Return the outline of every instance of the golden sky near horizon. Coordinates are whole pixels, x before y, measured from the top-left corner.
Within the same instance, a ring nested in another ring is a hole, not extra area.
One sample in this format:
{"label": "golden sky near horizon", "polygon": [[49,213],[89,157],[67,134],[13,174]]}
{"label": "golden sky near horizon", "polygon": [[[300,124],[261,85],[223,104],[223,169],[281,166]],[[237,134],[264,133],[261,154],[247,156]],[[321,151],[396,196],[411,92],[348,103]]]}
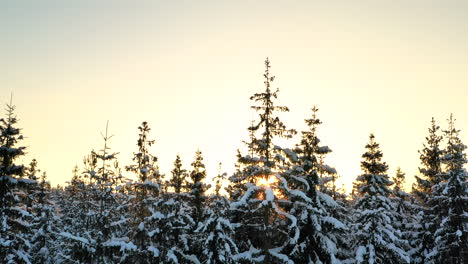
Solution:
{"label": "golden sky near horizon", "polygon": [[176,154],[180,153],[185,166],[189,167],[197,148],[202,149],[210,178],[218,173],[218,162],[223,162],[225,171],[233,171],[236,151],[247,137],[246,129],[255,115],[249,108],[251,95],[264,89],[262,76],[264,58],[269,57],[276,80],[274,86],[280,88],[278,104],[289,106],[291,112],[281,115],[288,126],[300,130],[305,128],[304,119],[310,117],[310,107],[317,105],[323,123],[319,130],[320,139],[334,151],[328,158],[328,163],[336,167],[347,190],[360,171],[360,160],[370,132],[375,133],[392,176],[399,165],[407,174],[407,182],[411,183],[419,165],[419,153],[432,117],[444,128],[450,113],[454,113],[462,139],[467,145],[468,117],[468,1],[463,1],[138,1],[7,1],[0,3],[0,101],[7,103],[12,92],[28,149],[27,161],[36,157],[41,168],[47,172],[53,184],[62,184],[71,178],[71,171],[76,163],[81,167],[83,156],[102,146],[100,132],[104,130],[107,119],[113,136],[111,149],[119,153],[120,164],[129,165],[138,135],[137,126],[146,120],[152,129],[150,137],[157,140],[152,152],[158,157],[162,173],[169,174]]}

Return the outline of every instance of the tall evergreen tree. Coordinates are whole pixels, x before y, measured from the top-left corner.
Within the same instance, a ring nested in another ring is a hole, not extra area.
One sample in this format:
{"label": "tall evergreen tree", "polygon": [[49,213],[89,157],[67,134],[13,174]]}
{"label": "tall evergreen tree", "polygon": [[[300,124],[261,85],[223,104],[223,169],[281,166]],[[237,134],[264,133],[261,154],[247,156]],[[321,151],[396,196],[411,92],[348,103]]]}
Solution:
{"label": "tall evergreen tree", "polygon": [[362,156],[364,160],[361,163],[361,167],[364,173],[357,177],[357,186],[360,198],[356,202],[355,207],[354,226],[355,244],[354,244],[356,259],[356,263],[410,263],[408,253],[400,246],[403,242],[400,237],[400,231],[393,226],[395,219],[395,209],[389,197],[391,192],[389,187],[392,183],[386,174],[388,167],[386,163],[382,161],[383,155],[377,142],[375,142],[375,137],[371,133],[370,141],[366,146],[366,151]]}
{"label": "tall evergreen tree", "polygon": [[221,190],[225,180],[226,180],[227,173],[223,173],[222,170],[222,164],[220,161],[219,166],[219,171],[218,175],[214,177],[214,182],[215,186],[214,187],[214,191],[216,196],[219,197],[220,193]]}
{"label": "tall evergreen tree", "polygon": [[439,212],[437,221],[438,227],[435,233],[435,240],[434,247],[428,258],[438,263],[444,262],[450,260],[451,263],[460,264],[464,263],[464,253],[466,256],[468,249],[468,179],[468,174],[464,166],[466,165],[467,159],[465,151],[467,147],[462,142],[459,137],[459,131],[455,127],[455,119],[450,114],[448,130],[443,131],[447,140],[447,145],[442,160],[444,167],[444,171],[440,176],[443,180],[433,188],[435,193],[431,198],[430,205]]}
{"label": "tall evergreen tree", "polygon": [[6,263],[31,263],[32,259],[28,252],[30,248],[30,234],[31,236],[30,224],[32,220],[32,216],[27,209],[25,197],[28,191],[29,180],[22,178],[25,169],[24,165],[16,163],[20,157],[25,154],[25,146],[18,146],[23,138],[20,129],[16,127],[18,120],[15,114],[15,107],[10,100],[6,109],[7,117],[0,119],[0,259]]}
{"label": "tall evergreen tree", "polygon": [[160,196],[162,189],[162,176],[160,175],[157,163],[158,158],[150,153],[150,147],[154,144],[155,140],[149,140],[148,136],[150,129],[147,122],[144,122],[138,127],[139,135],[137,142],[138,152],[134,153],[133,160],[135,163],[126,167],[126,171],[133,172],[137,177],[137,181],[133,184],[137,195],[131,202],[131,213],[134,218],[130,222],[133,230],[128,234],[132,237],[132,241],[136,243],[137,249],[132,254],[131,261],[139,263],[151,263],[151,256],[153,256],[154,250],[157,246],[152,241],[150,237],[148,228],[154,226],[149,217],[157,210],[154,206],[156,200]]}
{"label": "tall evergreen tree", "polygon": [[180,193],[186,190],[187,184],[186,180],[187,176],[187,172],[186,170],[182,168],[182,162],[180,156],[181,155],[177,155],[175,160],[174,163],[174,168],[171,172],[173,177],[169,180],[169,184],[173,189],[175,193]]}
{"label": "tall evergreen tree", "polygon": [[406,174],[398,167],[395,175],[392,179],[394,184],[391,197],[396,210],[394,226],[401,231],[401,237],[404,243],[400,246],[407,252],[412,262],[414,262],[414,258],[418,255],[416,250],[419,245],[414,244],[414,242],[417,238],[418,233],[416,232],[419,227],[420,219],[417,214],[421,207],[415,205],[414,197],[404,191],[403,185],[404,185]]}
{"label": "tall evergreen tree", "polygon": [[314,106],[311,118],[305,120],[309,129],[302,132],[302,137],[300,143],[295,147],[293,151],[286,149],[283,150],[289,161],[285,165],[284,171],[283,175],[287,182],[283,187],[290,203],[288,207],[290,213],[296,217],[299,232],[292,238],[290,242],[288,255],[292,255],[292,259],[297,263],[339,263],[338,254],[338,245],[343,246],[344,242],[341,236],[345,229],[344,224],[335,217],[334,212],[337,212],[339,206],[329,195],[325,193],[326,189],[321,183],[320,174],[324,175],[333,169],[324,163],[322,157],[331,151],[328,147],[319,145],[320,141],[317,134],[317,127],[321,122],[317,117],[317,113],[318,109]]}
{"label": "tall evergreen tree", "polygon": [[282,194],[279,186],[282,181],[279,172],[278,162],[283,158],[279,154],[280,147],[275,146],[274,141],[277,137],[290,137],[296,131],[287,129],[276,113],[290,111],[286,106],[276,106],[273,100],[277,98],[278,90],[272,92],[271,87],[274,77],[270,75],[270,63],[267,57],[265,61],[265,71],[264,75],[265,92],[254,94],[250,99],[259,104],[250,107],[259,112],[259,120],[248,128],[251,133],[251,141],[247,144],[250,153],[244,156],[238,153],[238,170],[230,179],[232,183],[228,192],[236,199],[231,204],[232,221],[238,226],[236,230],[237,241],[240,252],[235,258],[236,261],[250,263],[254,262],[273,263],[281,263],[291,261],[282,251],[289,242],[289,232],[295,225],[296,219],[281,209]]}
{"label": "tall evergreen tree", "polygon": [[55,263],[58,249],[58,246],[55,242],[57,239],[55,235],[57,231],[54,218],[54,205],[50,197],[51,191],[50,183],[47,180],[46,172],[43,172],[40,177],[37,191],[35,197],[35,202],[33,206],[34,222],[33,221],[34,234],[31,240],[31,254],[33,263]]}
{"label": "tall evergreen tree", "polygon": [[157,164],[158,158],[150,153],[150,148],[156,142],[153,140],[149,140],[148,135],[151,129],[149,127],[147,122],[143,122],[137,129],[140,131],[138,141],[137,139],[138,152],[134,153],[133,161],[136,163],[126,167],[126,171],[133,172],[137,177],[138,181],[136,185],[139,202],[146,199],[149,194],[156,196],[158,196],[162,189],[162,176],[159,172],[159,168]]}
{"label": "tall evergreen tree", "polygon": [[438,132],[440,128],[436,123],[433,117],[431,121],[431,126],[428,130],[429,134],[426,138],[426,142],[423,146],[423,149],[419,151],[422,168],[418,168],[421,176],[415,176],[416,181],[413,185],[413,191],[420,199],[423,203],[427,201],[427,196],[431,194],[433,186],[437,185],[440,181],[441,165],[441,158],[443,151],[440,147],[440,144],[442,140],[442,136],[439,135]]}
{"label": "tall evergreen tree", "polygon": [[199,232],[201,236],[201,255],[200,259],[203,263],[212,264],[236,263],[234,257],[238,252],[236,244],[234,240],[234,226],[227,217],[227,212],[229,204],[227,200],[224,196],[217,195],[213,195],[206,212],[207,217],[202,226],[199,226],[197,232]]}
{"label": "tall evergreen tree", "polygon": [[73,214],[64,216],[75,219],[77,211],[81,216],[79,221],[71,221],[69,231],[64,231],[60,233],[61,237],[68,242],[68,251],[70,258],[76,261],[83,262],[114,263],[129,251],[135,250],[135,245],[130,241],[123,229],[127,221],[121,210],[126,209],[119,203],[121,202],[120,193],[116,191],[122,183],[124,179],[121,174],[116,157],[118,153],[110,152],[109,141],[112,137],[108,135],[108,128],[106,125],[106,132],[102,135],[104,142],[103,148],[99,152],[92,151],[90,155],[85,159],[85,167],[84,177],[87,183],[82,190],[78,193],[80,196],[78,202],[75,206],[76,210],[67,212]]}
{"label": "tall evergreen tree", "polygon": [[198,223],[202,221],[204,212],[203,213],[204,208],[204,204],[206,197],[205,193],[209,187],[209,186],[204,183],[206,177],[206,173],[205,166],[203,162],[203,158],[201,150],[196,150],[195,158],[191,165],[193,169],[190,174],[191,181],[190,188],[190,203],[192,207],[193,214],[192,215],[195,222]]}
{"label": "tall evergreen tree", "polygon": [[427,257],[433,247],[434,239],[434,233],[437,227],[436,219],[439,212],[429,204],[433,196],[433,188],[440,183],[441,179],[440,175],[442,171],[442,165],[441,160],[443,152],[440,146],[443,137],[439,135],[440,128],[436,123],[435,119],[431,118],[431,125],[428,130],[429,134],[426,138],[426,141],[423,145],[423,149],[419,151],[421,164],[422,165],[419,169],[420,176],[415,176],[416,181],[413,185],[412,191],[418,199],[416,206],[419,205],[419,210],[416,208],[416,216],[420,221],[420,225],[414,225],[415,238],[411,242],[414,246],[415,253],[412,256],[412,263],[426,263],[430,261]]}

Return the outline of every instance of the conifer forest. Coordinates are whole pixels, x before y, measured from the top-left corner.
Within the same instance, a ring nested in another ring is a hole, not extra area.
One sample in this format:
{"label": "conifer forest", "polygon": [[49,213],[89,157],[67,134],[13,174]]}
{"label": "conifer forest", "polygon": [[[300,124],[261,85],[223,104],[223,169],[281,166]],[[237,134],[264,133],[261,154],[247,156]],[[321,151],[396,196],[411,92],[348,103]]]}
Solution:
{"label": "conifer forest", "polygon": [[[290,109],[276,103],[281,94],[275,84],[268,57],[264,62],[263,87],[250,97],[254,121],[246,124],[250,136],[244,139],[245,149],[238,150],[235,171],[226,173],[221,169],[213,181],[207,181],[203,152],[197,149],[191,161],[182,160],[180,156],[175,157],[172,172],[164,175],[158,170],[158,152],[152,146],[158,138],[157,125],[143,122],[135,131],[133,159],[132,164],[120,164],[118,151],[112,148],[110,131],[102,132],[102,145],[84,157],[82,165],[74,168],[66,186],[52,187],[38,157],[27,165],[20,161],[29,153],[22,139],[29,133],[22,130],[13,101],[8,103],[0,121],[0,262],[5,264],[22,263],[130,263],[134,264],[159,263],[204,263],[208,264],[231,263],[311,264],[364,263],[444,263],[457,264],[468,263],[468,180],[466,146],[461,140],[454,114],[443,121],[428,117],[427,135],[421,135],[419,174],[414,177],[400,170],[394,175],[389,175],[385,156],[379,145],[379,135],[370,134],[366,145],[362,147],[361,174],[355,176],[352,192],[346,193],[336,186],[338,173],[331,164],[326,164],[325,157],[332,151],[316,136],[321,124],[318,108],[312,105],[309,115],[303,118],[308,129],[301,132],[289,127],[280,119]],[[289,147],[281,146],[278,141],[291,140],[294,134],[301,139]],[[411,190],[403,189],[404,181],[413,181]]]}

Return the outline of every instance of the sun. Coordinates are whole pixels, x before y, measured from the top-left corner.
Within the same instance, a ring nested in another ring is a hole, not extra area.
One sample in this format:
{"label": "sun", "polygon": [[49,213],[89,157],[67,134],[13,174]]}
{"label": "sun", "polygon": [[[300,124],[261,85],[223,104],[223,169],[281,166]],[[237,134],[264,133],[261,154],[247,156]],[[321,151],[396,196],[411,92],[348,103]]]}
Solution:
{"label": "sun", "polygon": [[275,176],[269,175],[265,177],[260,177],[256,182],[257,186],[267,187],[270,188],[276,181],[277,183],[277,178]]}
{"label": "sun", "polygon": [[[284,198],[284,195],[280,189],[278,185],[279,185],[279,179],[274,175],[269,175],[265,176],[262,176],[256,179],[256,185],[262,187],[264,190],[268,188],[272,190],[275,196],[276,197],[282,199]],[[259,199],[264,200],[265,198],[264,192],[263,191],[259,193]]]}

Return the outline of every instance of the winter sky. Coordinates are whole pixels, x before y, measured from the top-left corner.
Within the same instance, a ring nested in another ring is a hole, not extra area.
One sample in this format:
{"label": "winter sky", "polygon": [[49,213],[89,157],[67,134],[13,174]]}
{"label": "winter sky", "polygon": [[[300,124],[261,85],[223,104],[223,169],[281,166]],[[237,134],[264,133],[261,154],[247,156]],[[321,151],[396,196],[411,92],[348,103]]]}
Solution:
{"label": "winter sky", "polygon": [[176,154],[181,153],[184,164],[188,168],[198,147],[203,151],[210,178],[218,172],[218,163],[223,162],[225,171],[233,171],[236,151],[248,137],[246,129],[254,115],[250,108],[250,95],[263,89],[263,61],[268,55],[272,65],[272,72],[277,78],[274,86],[280,88],[279,103],[290,107],[291,113],[281,115],[288,126],[300,130],[305,128],[303,119],[310,117],[310,108],[317,104],[323,124],[319,129],[322,143],[334,149],[327,162],[336,167],[348,189],[360,170],[360,161],[369,133],[373,132],[381,146],[392,177],[397,166],[401,166],[411,183],[419,165],[418,151],[422,146],[432,116],[444,129],[450,113],[454,112],[463,142],[468,143],[468,1],[430,1],[426,0],[400,1],[46,1],[20,1],[0,2],[0,100],[6,104],[12,91],[20,124],[27,139],[28,153],[25,162],[37,157],[41,168],[46,170],[53,184],[62,184],[71,178],[71,171],[76,163],[82,168],[82,158],[93,149],[100,149],[102,145],[100,132],[104,130],[107,119],[114,136],[111,142],[112,149],[120,154],[120,163],[127,166],[136,147],[137,127],[143,121],[148,121],[152,130],[151,137],[157,140],[152,152],[157,155],[162,172],[169,174]]}

